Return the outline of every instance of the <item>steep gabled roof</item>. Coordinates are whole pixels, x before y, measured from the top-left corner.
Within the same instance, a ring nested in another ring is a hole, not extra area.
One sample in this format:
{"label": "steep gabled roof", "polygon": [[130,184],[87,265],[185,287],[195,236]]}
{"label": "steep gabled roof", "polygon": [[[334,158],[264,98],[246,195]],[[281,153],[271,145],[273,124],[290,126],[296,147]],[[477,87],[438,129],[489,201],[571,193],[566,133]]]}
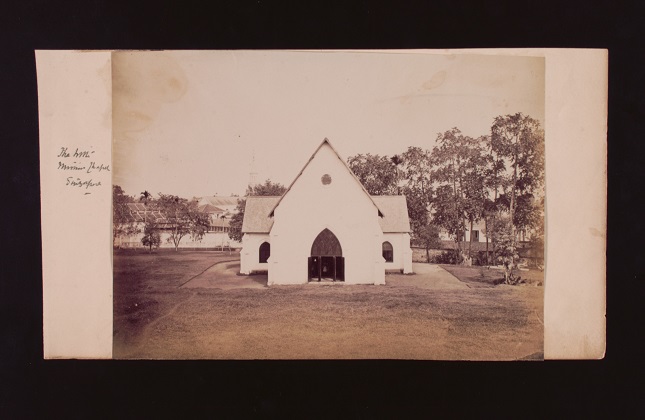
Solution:
{"label": "steep gabled roof", "polygon": [[385,216],[379,219],[379,223],[383,232],[386,233],[407,233],[411,231],[408,214],[406,197],[403,195],[395,195],[391,196],[371,196],[372,198],[384,212]]}
{"label": "steep gabled roof", "polygon": [[272,210],[281,197],[279,196],[249,196],[246,200],[242,229],[242,233],[269,233],[273,224],[273,218],[269,216]]}
{"label": "steep gabled roof", "polygon": [[380,217],[384,217],[384,214],[376,203],[369,194],[363,185],[353,172],[349,167],[347,163],[343,160],[327,138],[326,137],[316,149],[308,160],[295,178],[289,186],[286,191],[277,201],[269,213],[269,216],[273,216],[275,210],[282,200],[290,191],[292,187],[300,177],[309,164],[313,159],[318,152],[323,146],[325,143],[329,146],[337,157],[343,164],[347,170],[352,176],[361,188],[367,197],[369,197],[372,202],[376,208]]}

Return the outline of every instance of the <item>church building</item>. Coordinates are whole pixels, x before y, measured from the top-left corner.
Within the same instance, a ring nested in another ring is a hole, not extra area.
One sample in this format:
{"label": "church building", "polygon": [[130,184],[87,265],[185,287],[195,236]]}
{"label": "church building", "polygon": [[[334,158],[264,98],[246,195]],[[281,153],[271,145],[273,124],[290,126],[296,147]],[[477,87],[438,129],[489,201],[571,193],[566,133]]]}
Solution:
{"label": "church building", "polygon": [[322,281],[340,281],[350,284],[385,284],[385,271],[412,273],[412,253],[410,247],[410,227],[405,196],[371,196],[330,143],[328,139],[324,139],[282,196],[247,196],[242,230],[241,273],[246,275],[256,271],[268,271],[268,285],[287,284],[299,284]]}

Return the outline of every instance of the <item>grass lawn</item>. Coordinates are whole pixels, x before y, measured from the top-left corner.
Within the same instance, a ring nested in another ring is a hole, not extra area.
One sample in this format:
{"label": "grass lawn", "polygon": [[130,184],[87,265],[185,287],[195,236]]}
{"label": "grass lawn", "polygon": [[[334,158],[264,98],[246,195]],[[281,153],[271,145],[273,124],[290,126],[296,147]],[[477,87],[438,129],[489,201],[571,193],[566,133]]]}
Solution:
{"label": "grass lawn", "polygon": [[444,359],[492,360],[501,359],[541,358],[543,350],[543,287],[500,286],[457,290],[427,290],[408,285],[395,286],[345,285],[322,286],[318,285],[279,286],[257,289],[207,289],[179,287],[217,262],[230,260],[238,256],[219,252],[160,251],[156,253],[115,253],[114,258],[114,358],[207,359],[329,359],[335,358]]}
{"label": "grass lawn", "polygon": [[[444,269],[471,287],[494,287],[503,282],[504,271],[499,269],[475,266],[439,265]],[[527,271],[519,270],[514,270],[514,274],[521,277],[526,283],[523,287],[542,285],[544,284],[544,273],[536,269],[531,269]]]}

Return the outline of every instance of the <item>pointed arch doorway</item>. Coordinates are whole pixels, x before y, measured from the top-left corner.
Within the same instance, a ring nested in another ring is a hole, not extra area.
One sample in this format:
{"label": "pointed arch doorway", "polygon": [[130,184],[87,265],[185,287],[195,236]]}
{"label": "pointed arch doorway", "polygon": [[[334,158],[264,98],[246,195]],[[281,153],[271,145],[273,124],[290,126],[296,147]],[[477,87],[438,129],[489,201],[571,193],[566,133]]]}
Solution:
{"label": "pointed arch doorway", "polygon": [[312,245],[310,256],[308,259],[308,273],[309,281],[344,281],[344,258],[342,255],[342,249],[340,243],[335,235],[329,229],[325,229],[318,234]]}

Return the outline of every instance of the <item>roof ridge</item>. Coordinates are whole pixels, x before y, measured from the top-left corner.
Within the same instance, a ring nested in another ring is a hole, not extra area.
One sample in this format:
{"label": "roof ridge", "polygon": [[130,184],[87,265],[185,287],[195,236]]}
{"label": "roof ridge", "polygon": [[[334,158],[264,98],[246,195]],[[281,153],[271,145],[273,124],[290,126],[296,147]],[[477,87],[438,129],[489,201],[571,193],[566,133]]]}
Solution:
{"label": "roof ridge", "polygon": [[283,197],[280,195],[273,195],[269,196],[265,195],[248,195],[250,196],[246,196],[246,198],[276,198]]}
{"label": "roof ridge", "polygon": [[289,186],[284,193],[270,211],[269,216],[271,217],[278,206],[284,197],[288,194],[292,187],[299,178],[310,163],[325,143],[331,148],[333,152],[336,156],[343,164],[346,168],[350,174],[356,181],[378,211],[379,216],[383,217],[384,214],[377,204],[374,201],[371,196],[357,177],[346,162],[342,159],[326,136],[319,146],[318,146]]}

